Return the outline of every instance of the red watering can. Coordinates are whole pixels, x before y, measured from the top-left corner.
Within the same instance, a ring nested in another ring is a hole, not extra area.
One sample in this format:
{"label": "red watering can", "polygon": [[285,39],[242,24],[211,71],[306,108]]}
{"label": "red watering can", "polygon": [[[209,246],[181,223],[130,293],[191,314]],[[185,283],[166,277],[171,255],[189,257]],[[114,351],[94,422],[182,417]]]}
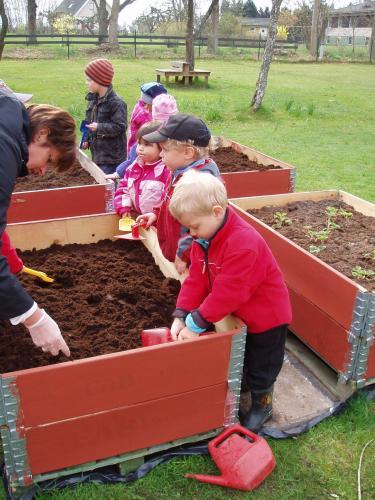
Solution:
{"label": "red watering can", "polygon": [[185,474],[189,478],[194,478],[202,482],[208,483],[245,491],[251,490],[259,486],[272,471],[276,464],[272,451],[265,439],[237,424],[227,428],[225,431],[215,438],[208,444],[210,454],[222,474],[218,476],[197,474]]}
{"label": "red watering can", "polygon": [[160,328],[142,330],[141,334],[141,338],[142,346],[145,347],[155,345],[172,341],[171,333],[169,328],[164,327]]}

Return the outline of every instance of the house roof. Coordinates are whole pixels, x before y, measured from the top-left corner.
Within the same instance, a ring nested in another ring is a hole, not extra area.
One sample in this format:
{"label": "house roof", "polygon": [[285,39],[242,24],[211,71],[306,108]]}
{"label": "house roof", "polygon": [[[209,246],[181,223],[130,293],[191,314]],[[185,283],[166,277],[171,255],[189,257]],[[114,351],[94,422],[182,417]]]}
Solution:
{"label": "house roof", "polygon": [[88,0],[64,0],[56,7],[55,12],[73,15],[74,16],[84,5]]}
{"label": "house roof", "polygon": [[242,18],[240,21],[242,26],[266,27],[268,27],[268,26],[270,22],[270,18],[257,18],[245,17],[247,18]]}
{"label": "house roof", "polygon": [[375,14],[375,0],[369,0],[367,1],[355,4],[350,4],[347,6],[342,8],[330,10],[330,14],[333,15],[340,14],[344,15],[361,14]]}

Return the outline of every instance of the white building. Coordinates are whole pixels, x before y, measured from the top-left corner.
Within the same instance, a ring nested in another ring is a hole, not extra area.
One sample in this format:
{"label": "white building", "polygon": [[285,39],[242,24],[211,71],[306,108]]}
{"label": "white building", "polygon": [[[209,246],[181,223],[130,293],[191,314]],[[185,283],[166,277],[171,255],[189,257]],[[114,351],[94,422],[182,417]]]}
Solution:
{"label": "white building", "polygon": [[375,15],[375,1],[368,0],[364,2],[356,4],[350,4],[346,7],[330,11],[329,15],[328,26],[325,33],[327,44],[350,45],[354,44],[357,45],[368,45],[371,35],[373,19]]}

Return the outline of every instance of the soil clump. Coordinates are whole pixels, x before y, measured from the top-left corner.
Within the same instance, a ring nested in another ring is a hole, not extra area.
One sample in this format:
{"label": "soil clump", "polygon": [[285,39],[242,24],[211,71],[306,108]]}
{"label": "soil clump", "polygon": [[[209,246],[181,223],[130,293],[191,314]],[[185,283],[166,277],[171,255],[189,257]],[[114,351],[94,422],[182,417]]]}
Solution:
{"label": "soil clump", "polygon": [[265,165],[259,164],[255,161],[250,160],[245,154],[237,152],[230,147],[221,147],[215,150],[210,151],[210,157],[215,161],[218,166],[221,173],[239,172],[246,171],[259,171],[276,169],[280,169],[281,167],[273,165]]}
{"label": "soil clump", "polygon": [[79,186],[96,184],[96,180],[85,170],[81,167],[73,168],[65,172],[58,172],[53,168],[51,166],[43,176],[30,175],[17,178],[14,192],[38,190],[44,190],[63,187]]}
{"label": "soil clump", "polygon": [[104,240],[94,244],[71,244],[64,246],[54,245],[44,250],[20,252],[25,265],[45,272],[56,280],[53,284],[47,284],[32,277],[21,274],[19,279],[37,303],[49,313],[58,324],[71,350],[71,359],[61,354],[57,357],[46,354],[34,346],[28,332],[22,325],[14,327],[7,321],[0,321],[1,352],[0,357],[0,374],[13,371],[117,352],[140,347],[141,329],[165,326],[170,326],[180,284],[176,280],[165,278],[154,262],[152,256],[140,242]]}
{"label": "soil clump", "polygon": [[[370,291],[375,290],[375,218],[356,212],[354,208],[342,202],[334,200],[323,200],[319,202],[307,201],[292,203],[279,207],[264,207],[247,211],[275,229],[289,239],[306,250],[315,255],[338,271]],[[365,277],[353,275],[353,269],[359,266],[364,271],[373,271],[374,275]],[[325,228],[330,227],[327,239],[316,239],[324,237]],[[337,215],[329,217],[328,213],[335,213],[328,207],[332,207],[338,211]],[[276,213],[284,213],[285,216],[276,216]],[[332,228],[332,222],[340,227]],[[285,219],[279,228],[281,219]],[[286,216],[291,223],[285,221]]]}

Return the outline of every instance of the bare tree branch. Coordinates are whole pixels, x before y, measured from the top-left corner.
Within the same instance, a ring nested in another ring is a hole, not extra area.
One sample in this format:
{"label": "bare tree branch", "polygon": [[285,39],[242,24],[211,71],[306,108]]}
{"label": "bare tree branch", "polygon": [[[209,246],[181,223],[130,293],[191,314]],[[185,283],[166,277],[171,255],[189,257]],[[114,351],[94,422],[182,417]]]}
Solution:
{"label": "bare tree branch", "polygon": [[136,1],[137,0],[124,0],[124,2],[120,4],[119,9],[119,11],[120,13],[123,9],[129,5],[130,5]]}

